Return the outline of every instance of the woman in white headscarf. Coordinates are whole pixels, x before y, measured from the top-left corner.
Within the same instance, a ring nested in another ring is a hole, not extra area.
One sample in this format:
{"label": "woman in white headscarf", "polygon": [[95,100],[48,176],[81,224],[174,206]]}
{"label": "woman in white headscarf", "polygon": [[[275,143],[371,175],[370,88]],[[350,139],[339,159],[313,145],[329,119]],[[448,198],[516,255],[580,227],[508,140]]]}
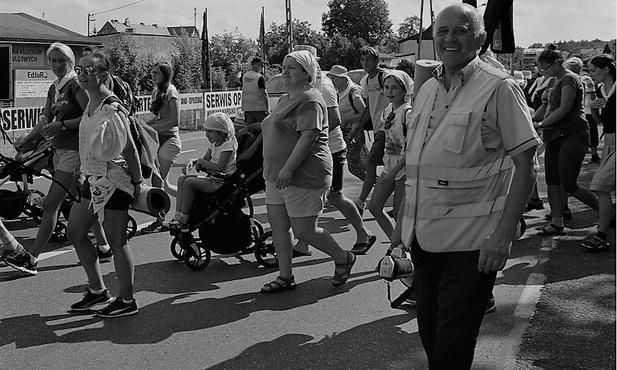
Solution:
{"label": "woman in white headscarf", "polygon": [[288,93],[282,96],[273,111],[262,123],[264,163],[264,176],[266,183],[266,200],[268,219],[272,227],[274,243],[279,264],[280,275],[261,289],[262,293],[271,293],[294,289],[296,285],[292,271],[292,230],[295,237],[330,255],[336,263],[332,284],[337,287],[343,285],[348,279],[356,257],[341,248],[327,231],[317,226],[317,218],[323,209],[327,192],[332,180],[332,160],[328,145],[328,123],[325,103],[320,93],[314,86],[318,78],[318,66],[316,58],[307,50],[288,53],[283,62],[283,81],[288,89]]}
{"label": "woman in white headscarf", "polygon": [[[67,195],[61,184],[70,191],[76,189],[80,175],[80,162],[78,148],[78,130],[82,115],[89,99],[87,93],[79,86],[77,75],[74,70],[75,64],[75,56],[70,47],[58,42],[54,42],[47,51],[47,58],[52,71],[57,77],[48,92],[45,107],[39,118],[39,122],[28,135],[16,141],[13,146],[22,153],[31,150],[43,138],[51,140],[54,151],[53,161],[54,169],[53,177],[56,181],[51,183],[49,190],[45,198],[41,223],[34,241],[27,253],[12,261],[14,267],[31,274],[37,274],[37,258],[48,242],[56,226],[59,210]],[[93,228],[99,245],[99,257],[107,261],[111,259],[111,254],[100,225],[96,223]]]}

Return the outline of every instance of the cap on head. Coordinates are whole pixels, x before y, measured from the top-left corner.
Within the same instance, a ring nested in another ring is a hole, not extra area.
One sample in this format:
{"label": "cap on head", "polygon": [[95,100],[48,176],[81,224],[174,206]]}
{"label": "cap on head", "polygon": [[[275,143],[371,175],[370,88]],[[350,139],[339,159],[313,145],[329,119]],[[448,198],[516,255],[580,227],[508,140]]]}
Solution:
{"label": "cap on head", "polygon": [[268,62],[265,62],[262,58],[258,57],[256,57],[251,60],[251,65],[253,65],[257,63],[261,63],[265,64]]}

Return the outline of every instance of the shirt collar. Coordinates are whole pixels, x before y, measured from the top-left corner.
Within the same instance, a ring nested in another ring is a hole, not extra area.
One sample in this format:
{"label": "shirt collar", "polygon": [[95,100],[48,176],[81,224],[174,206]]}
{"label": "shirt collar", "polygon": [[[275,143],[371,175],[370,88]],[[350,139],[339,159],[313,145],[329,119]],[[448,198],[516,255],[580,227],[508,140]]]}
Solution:
{"label": "shirt collar", "polygon": [[[464,85],[469,78],[478,68],[480,64],[480,60],[477,55],[475,58],[459,71],[455,74],[461,76],[461,84]],[[433,72],[433,76],[436,78],[443,84],[443,80],[445,71],[445,69],[442,62]]]}

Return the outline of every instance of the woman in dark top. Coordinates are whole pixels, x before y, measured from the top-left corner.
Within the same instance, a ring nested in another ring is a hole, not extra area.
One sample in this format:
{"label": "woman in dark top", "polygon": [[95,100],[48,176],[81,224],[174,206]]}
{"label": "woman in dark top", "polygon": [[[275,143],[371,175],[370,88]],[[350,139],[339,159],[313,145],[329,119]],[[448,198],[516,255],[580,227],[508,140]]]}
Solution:
{"label": "woman in dark top", "polygon": [[599,205],[599,216],[597,234],[586,238],[581,245],[589,251],[598,251],[607,249],[611,246],[607,239],[607,232],[611,222],[613,209],[612,208],[611,192],[615,190],[616,178],[615,141],[616,113],[615,83],[616,75],[615,60],[609,55],[601,55],[593,58],[588,64],[591,75],[596,84],[601,84],[600,90],[601,96],[591,102],[591,108],[595,110],[601,110],[599,117],[602,123],[605,143],[600,164],[591,182],[590,189],[597,194]]}
{"label": "woman in dark top", "polygon": [[551,212],[551,220],[548,226],[539,229],[539,233],[543,235],[559,234],[564,232],[563,215],[564,206],[560,186],[568,193],[594,210],[598,210],[598,201],[594,194],[588,190],[578,185],[577,181],[581,166],[589,147],[589,128],[585,116],[583,106],[583,86],[578,76],[563,67],[563,58],[561,53],[552,46],[540,54],[538,58],[538,68],[548,77],[554,77],[555,81],[548,95],[548,103],[545,108],[540,108],[543,119],[538,125],[542,132],[543,140],[546,146],[545,157],[546,180],[548,187],[548,195]]}

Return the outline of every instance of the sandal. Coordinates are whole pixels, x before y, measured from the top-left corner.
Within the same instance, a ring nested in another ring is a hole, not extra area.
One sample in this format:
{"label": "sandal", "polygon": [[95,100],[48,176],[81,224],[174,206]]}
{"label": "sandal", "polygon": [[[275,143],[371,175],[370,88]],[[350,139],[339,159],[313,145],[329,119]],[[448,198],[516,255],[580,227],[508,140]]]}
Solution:
{"label": "sandal", "polygon": [[179,230],[183,229],[187,227],[188,223],[184,223],[177,219],[174,219],[168,223],[163,225],[166,229],[173,230]]}
{"label": "sandal", "polygon": [[290,278],[286,278],[279,276],[273,281],[264,285],[261,289],[261,293],[275,293],[294,289],[297,288],[293,274]]}
{"label": "sandal", "polygon": [[374,244],[378,238],[374,235],[370,235],[368,239],[368,242],[364,243],[358,243],[354,244],[354,245],[350,252],[356,255],[365,255]]}
{"label": "sandal", "polygon": [[542,235],[546,236],[553,235],[560,235],[564,234],[565,226],[558,226],[551,223],[547,226],[546,227],[537,229],[537,235]]}
{"label": "sandal", "polygon": [[[332,285],[335,287],[340,287],[349,279],[351,270],[356,261],[356,256],[350,252],[346,252],[347,256],[346,262],[341,264],[335,263],[335,271],[334,275],[332,279]],[[337,269],[345,269],[342,273],[337,271]]]}

